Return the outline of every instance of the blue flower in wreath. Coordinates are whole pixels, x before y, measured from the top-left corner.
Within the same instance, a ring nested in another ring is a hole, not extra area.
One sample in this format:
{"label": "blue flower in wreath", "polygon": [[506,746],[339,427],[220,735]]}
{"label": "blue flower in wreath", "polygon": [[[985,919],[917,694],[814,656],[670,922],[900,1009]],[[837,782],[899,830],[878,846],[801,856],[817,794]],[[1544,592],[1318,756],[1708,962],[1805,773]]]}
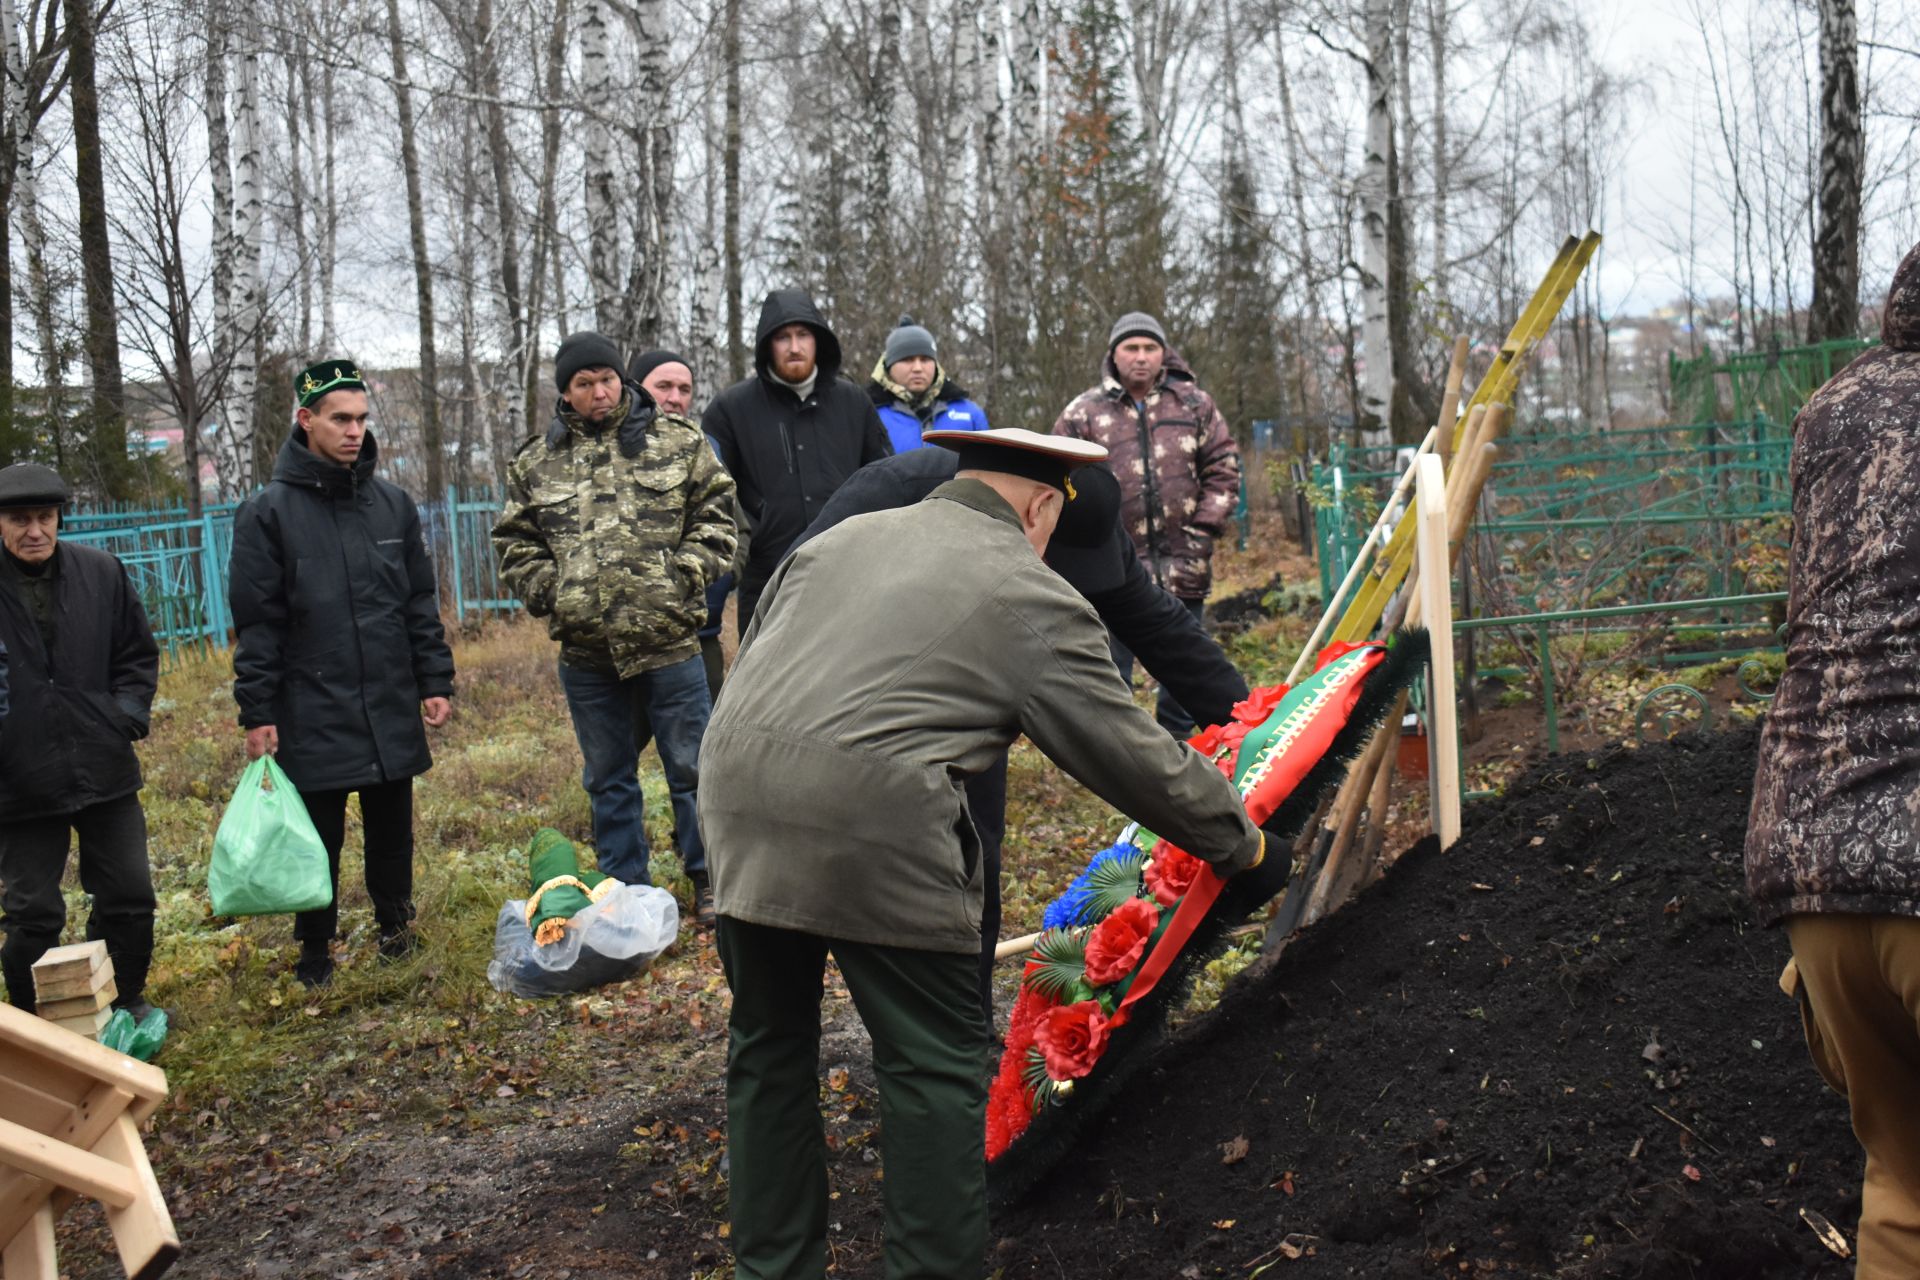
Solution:
{"label": "blue flower in wreath", "polygon": [[1062,928],[1094,923],[1093,903],[1099,870],[1105,865],[1127,859],[1140,859],[1140,850],[1130,842],[1120,842],[1097,853],[1084,871],[1072,881],[1065,891],[1048,906],[1043,916],[1043,928]]}

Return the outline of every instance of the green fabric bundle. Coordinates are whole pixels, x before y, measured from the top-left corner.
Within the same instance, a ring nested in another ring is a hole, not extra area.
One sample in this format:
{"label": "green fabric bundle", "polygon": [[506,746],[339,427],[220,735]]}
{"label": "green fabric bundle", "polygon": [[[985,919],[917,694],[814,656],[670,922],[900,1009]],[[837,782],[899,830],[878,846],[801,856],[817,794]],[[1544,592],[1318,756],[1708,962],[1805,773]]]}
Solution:
{"label": "green fabric bundle", "polygon": [[598,871],[581,871],[573,844],[552,828],[541,828],[535,835],[528,850],[530,894],[526,909],[526,920],[538,946],[560,941],[572,916],[597,901],[617,883]]}

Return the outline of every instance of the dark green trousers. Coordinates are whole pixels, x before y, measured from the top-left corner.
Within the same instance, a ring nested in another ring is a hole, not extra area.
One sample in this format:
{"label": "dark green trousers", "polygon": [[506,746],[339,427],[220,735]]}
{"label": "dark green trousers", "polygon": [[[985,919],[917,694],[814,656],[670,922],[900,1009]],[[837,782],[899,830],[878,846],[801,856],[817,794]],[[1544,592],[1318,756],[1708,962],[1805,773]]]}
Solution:
{"label": "dark green trousers", "polygon": [[986,1025],[977,988],[977,956],[855,943],[720,917],[717,945],[732,994],[727,1078],[732,1236],[738,1280],[820,1280],[827,1264],[828,1194],[824,1132],[819,1102],[819,1050],[825,961],[832,954],[871,1038],[879,1093],[883,1168],[885,1276],[890,1280],[978,1280],[983,1273],[987,1225],[984,1143]]}

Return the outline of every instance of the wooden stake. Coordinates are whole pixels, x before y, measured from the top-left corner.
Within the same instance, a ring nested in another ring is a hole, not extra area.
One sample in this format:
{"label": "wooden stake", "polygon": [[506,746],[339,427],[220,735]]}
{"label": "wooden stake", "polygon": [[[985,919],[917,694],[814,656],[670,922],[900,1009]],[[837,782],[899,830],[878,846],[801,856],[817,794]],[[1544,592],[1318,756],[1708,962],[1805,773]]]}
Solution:
{"label": "wooden stake", "polygon": [[1457,425],[1458,406],[1465,374],[1470,341],[1466,335],[1456,336],[1438,420],[1440,438],[1436,451],[1445,463],[1449,460],[1454,448],[1454,437]]}
{"label": "wooden stake", "polygon": [[1332,843],[1322,870],[1313,885],[1303,918],[1303,924],[1310,924],[1322,917],[1326,912],[1333,882],[1338,876],[1356,835],[1366,794],[1365,789],[1353,785],[1357,779],[1371,777],[1395,743],[1400,729],[1398,716],[1393,716],[1375,734],[1361,758],[1350,771],[1336,800]]}
{"label": "wooden stake", "polygon": [[[1290,686],[1298,681],[1322,639],[1335,622],[1335,610],[1360,576],[1370,567],[1377,552],[1384,544],[1389,533],[1388,522],[1395,514],[1397,505],[1411,494],[1416,468],[1410,465],[1393,490],[1332,598],[1326,602],[1321,616],[1284,682]],[[1415,462],[1432,450],[1440,433],[1435,429],[1430,429],[1416,452]]]}
{"label": "wooden stake", "polygon": [[1451,575],[1446,482],[1439,458],[1420,459],[1417,492],[1419,562],[1421,567],[1421,595],[1431,649],[1432,694],[1429,707],[1429,742],[1437,803],[1432,817],[1443,849],[1457,841],[1460,828],[1460,800],[1458,748],[1452,637]]}

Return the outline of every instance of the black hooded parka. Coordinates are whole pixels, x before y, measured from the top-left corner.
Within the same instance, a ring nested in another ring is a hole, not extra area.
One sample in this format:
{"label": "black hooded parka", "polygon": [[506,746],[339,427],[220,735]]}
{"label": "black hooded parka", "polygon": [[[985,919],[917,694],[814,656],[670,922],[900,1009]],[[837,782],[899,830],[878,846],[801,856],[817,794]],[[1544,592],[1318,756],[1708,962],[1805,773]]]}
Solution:
{"label": "black hooded parka", "polygon": [[[860,467],[892,453],[884,426],[865,392],[841,375],[841,345],[804,289],[773,290],[765,299],[756,331],[755,373],[717,395],[703,414],[702,426],[737,484],[740,504],[753,532],[741,589],[739,627],[744,634],[765,584],[789,549],[819,514],[838,487]],[[803,323],[817,335],[816,380],[805,400],[772,373],[769,340],[778,329],[792,323]]]}

